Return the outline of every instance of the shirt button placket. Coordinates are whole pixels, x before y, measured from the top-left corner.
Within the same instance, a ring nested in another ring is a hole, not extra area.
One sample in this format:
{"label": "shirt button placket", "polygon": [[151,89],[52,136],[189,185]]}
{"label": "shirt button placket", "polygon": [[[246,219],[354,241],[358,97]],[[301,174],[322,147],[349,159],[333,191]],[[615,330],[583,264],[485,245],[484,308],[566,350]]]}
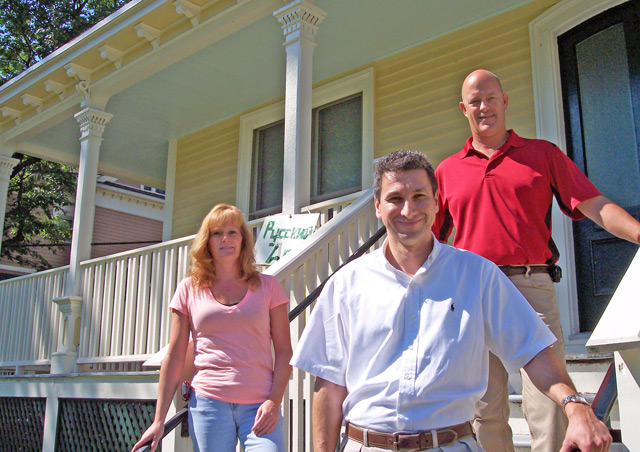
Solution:
{"label": "shirt button placket", "polygon": [[405,318],[405,328],[404,341],[405,349],[402,360],[402,381],[400,382],[401,392],[401,398],[405,397],[409,398],[414,395],[415,389],[416,355],[413,344],[418,334],[419,328],[419,310],[418,296],[419,290],[415,281],[412,281],[407,291],[407,295],[405,307],[407,316]]}

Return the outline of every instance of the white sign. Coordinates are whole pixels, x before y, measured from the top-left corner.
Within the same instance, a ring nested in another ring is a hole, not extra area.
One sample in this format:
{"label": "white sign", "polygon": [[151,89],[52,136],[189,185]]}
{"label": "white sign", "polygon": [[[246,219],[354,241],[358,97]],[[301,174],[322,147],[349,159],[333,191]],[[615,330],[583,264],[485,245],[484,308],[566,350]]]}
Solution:
{"label": "white sign", "polygon": [[259,264],[270,264],[276,261],[290,251],[296,248],[299,244],[316,230],[318,226],[320,217],[319,213],[301,214],[291,215],[283,214],[273,215],[265,218],[263,225],[257,238],[255,247],[256,261]]}

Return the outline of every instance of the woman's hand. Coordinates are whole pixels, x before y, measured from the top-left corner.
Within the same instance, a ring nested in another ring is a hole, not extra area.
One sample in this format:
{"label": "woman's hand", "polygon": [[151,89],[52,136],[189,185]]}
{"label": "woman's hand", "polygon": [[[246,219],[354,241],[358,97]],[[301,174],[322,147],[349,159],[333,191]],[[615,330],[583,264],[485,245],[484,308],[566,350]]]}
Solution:
{"label": "woman's hand", "polygon": [[147,443],[151,442],[151,450],[152,452],[156,450],[164,432],[164,423],[154,421],[143,434],[138,442],[132,448],[131,452],[133,452]]}
{"label": "woman's hand", "polygon": [[261,436],[273,432],[276,426],[279,418],[279,407],[271,400],[266,400],[257,410],[255,421],[252,430],[257,436]]}

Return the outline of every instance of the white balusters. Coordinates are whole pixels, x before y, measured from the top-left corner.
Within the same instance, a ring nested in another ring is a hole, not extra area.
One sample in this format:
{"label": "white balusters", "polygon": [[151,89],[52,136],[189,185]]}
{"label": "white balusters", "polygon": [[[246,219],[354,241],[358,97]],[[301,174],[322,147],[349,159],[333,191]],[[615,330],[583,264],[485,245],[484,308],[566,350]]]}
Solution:
{"label": "white balusters", "polygon": [[68,266],[62,268],[46,271],[1,282],[0,287],[0,343],[4,344],[0,349],[0,367],[6,368],[13,367],[18,373],[22,372],[21,368],[25,366],[49,366],[52,349],[57,342],[57,335],[60,318],[60,314],[57,308],[52,304],[52,299],[62,295],[64,288],[64,280],[68,271]]}
{"label": "white balusters", "polygon": [[170,317],[168,306],[178,281],[183,278],[188,269],[188,248],[193,236],[89,261],[82,262],[85,302],[85,307],[83,311],[81,347],[78,362],[85,365],[104,364],[102,369],[124,370],[130,367],[130,362],[144,361],[168,342]]}

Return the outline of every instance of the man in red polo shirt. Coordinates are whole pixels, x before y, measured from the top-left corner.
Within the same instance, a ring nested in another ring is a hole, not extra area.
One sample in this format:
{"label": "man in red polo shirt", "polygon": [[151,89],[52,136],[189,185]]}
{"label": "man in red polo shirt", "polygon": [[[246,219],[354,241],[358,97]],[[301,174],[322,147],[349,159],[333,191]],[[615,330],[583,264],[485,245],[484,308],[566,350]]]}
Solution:
{"label": "man in red polo shirt", "polygon": [[[564,364],[564,343],[553,283],[559,281],[559,268],[554,265],[560,255],[551,237],[551,208],[554,195],[563,212],[576,221],[586,216],[611,233],[636,244],[640,243],[640,224],[623,209],[604,197],[568,157],[558,148],[548,141],[521,138],[512,130],[507,130],[505,117],[508,101],[497,76],[487,70],[477,70],[467,76],[462,86],[461,110],[468,120],[472,134],[461,151],[444,160],[435,171],[439,189],[439,208],[433,228],[436,237],[444,243],[455,227],[454,246],[477,253],[499,265],[546,323],[558,340],[552,347]],[[487,452],[513,451],[512,433],[508,423],[508,375],[498,358],[491,354],[489,384],[485,397],[477,404],[474,425],[480,443]],[[559,451],[566,429],[566,418],[560,409],[533,386],[523,372],[523,406],[532,436],[532,452]]]}

